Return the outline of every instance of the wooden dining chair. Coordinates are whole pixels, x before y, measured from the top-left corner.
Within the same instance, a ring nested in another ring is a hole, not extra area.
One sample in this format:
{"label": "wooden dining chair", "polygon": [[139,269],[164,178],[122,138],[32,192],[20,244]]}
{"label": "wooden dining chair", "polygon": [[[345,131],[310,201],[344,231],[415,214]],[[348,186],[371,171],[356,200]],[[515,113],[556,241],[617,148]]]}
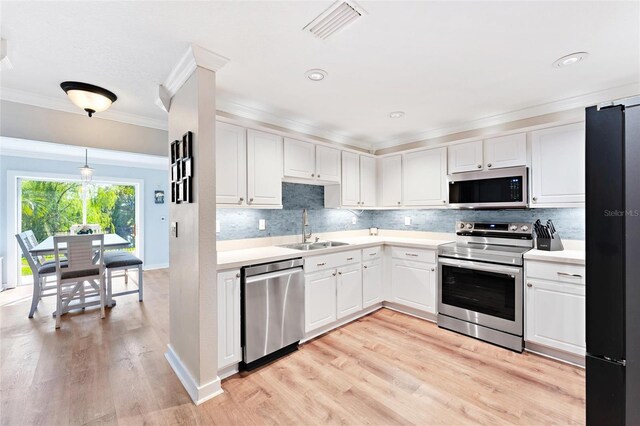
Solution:
{"label": "wooden dining chair", "polygon": [[[48,280],[56,275],[56,264],[54,260],[47,261],[44,256],[35,256],[29,251],[39,243],[32,230],[29,230],[15,235],[21,250],[28,263],[33,275],[33,291],[31,307],[28,316],[32,319],[40,300],[44,297],[55,296],[57,291],[57,283]],[[62,258],[61,265],[66,266],[66,258]]]}
{"label": "wooden dining chair", "polygon": [[[82,308],[97,304],[94,300],[87,302],[85,298],[99,296],[99,301],[101,313],[101,318],[105,318],[105,301],[106,297],[105,290],[104,265],[104,234],[91,234],[90,235],[54,236],[54,248],[57,277],[56,329],[60,328],[61,316],[71,309]],[[66,245],[66,253],[67,265],[63,267],[62,253],[65,249]],[[94,241],[99,243],[94,245]]]}

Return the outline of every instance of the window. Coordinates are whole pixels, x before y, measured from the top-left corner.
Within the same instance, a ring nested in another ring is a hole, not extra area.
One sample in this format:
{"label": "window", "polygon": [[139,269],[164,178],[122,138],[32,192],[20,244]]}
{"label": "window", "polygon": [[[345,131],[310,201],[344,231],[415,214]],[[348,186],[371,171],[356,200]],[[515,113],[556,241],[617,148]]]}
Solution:
{"label": "window", "polygon": [[[136,235],[137,225],[136,220],[137,214],[136,195],[139,188],[134,184],[103,182],[93,182],[85,184],[78,181],[20,178],[18,184],[21,202],[19,204],[20,231],[32,230],[39,242],[50,236],[69,233],[72,225],[83,224],[98,224],[104,233],[116,233],[131,243],[130,250],[137,253]],[[21,257],[21,274],[23,283],[30,281],[31,271],[25,258]]]}

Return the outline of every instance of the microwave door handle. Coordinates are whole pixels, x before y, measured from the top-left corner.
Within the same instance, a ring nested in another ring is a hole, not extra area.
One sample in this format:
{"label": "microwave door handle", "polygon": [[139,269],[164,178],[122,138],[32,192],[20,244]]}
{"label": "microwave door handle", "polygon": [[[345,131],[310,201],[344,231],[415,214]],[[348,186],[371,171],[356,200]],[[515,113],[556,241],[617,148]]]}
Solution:
{"label": "microwave door handle", "polygon": [[520,275],[521,271],[520,269],[503,266],[496,265],[477,262],[464,260],[446,259],[440,258],[439,261],[440,264],[452,266],[457,267],[463,267],[469,269],[474,269],[484,271],[506,274],[511,275]]}

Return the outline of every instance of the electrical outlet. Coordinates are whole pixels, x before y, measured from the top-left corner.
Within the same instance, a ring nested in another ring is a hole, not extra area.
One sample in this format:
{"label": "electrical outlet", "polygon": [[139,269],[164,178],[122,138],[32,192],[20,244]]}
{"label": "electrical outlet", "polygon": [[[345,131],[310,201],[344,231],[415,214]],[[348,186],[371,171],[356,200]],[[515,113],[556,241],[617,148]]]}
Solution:
{"label": "electrical outlet", "polygon": [[412,221],[412,218],[410,217],[405,217],[404,222],[405,226],[410,226]]}
{"label": "electrical outlet", "polygon": [[264,219],[259,219],[259,230],[265,230],[266,228],[266,220]]}
{"label": "electrical outlet", "polygon": [[357,224],[357,219],[358,218],[354,217],[352,219],[352,224],[355,225]]}
{"label": "electrical outlet", "polygon": [[220,221],[218,220],[216,220],[216,233],[220,233]]}

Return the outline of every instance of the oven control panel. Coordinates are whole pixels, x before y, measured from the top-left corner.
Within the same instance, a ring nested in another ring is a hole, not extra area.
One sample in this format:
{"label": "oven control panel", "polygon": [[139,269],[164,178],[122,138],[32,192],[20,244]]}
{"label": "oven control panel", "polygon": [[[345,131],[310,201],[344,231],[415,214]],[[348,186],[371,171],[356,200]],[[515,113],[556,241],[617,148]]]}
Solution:
{"label": "oven control panel", "polygon": [[531,237],[533,225],[532,223],[517,223],[495,222],[470,222],[458,221],[456,224],[456,235],[464,235],[503,236],[508,238],[516,236],[523,237]]}

